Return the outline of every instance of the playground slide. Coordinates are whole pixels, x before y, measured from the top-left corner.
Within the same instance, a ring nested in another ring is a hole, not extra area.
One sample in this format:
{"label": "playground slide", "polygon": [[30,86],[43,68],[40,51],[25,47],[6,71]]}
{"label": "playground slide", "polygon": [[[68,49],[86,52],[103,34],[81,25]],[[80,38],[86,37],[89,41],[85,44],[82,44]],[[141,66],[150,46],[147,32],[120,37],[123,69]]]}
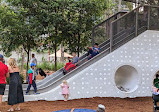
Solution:
{"label": "playground slide", "polygon": [[[63,77],[65,77],[63,73],[63,68],[59,70],[51,75],[47,77],[41,81],[37,83],[38,93],[42,93],[47,91],[53,88],[52,84],[53,86],[54,85],[56,81],[57,81]],[[80,63],[79,63],[77,68],[71,72],[65,75],[67,76],[71,74],[74,74],[74,72],[81,71],[81,68],[80,71],[79,69],[82,65],[83,70],[85,68],[84,65],[87,65],[88,66],[93,63],[94,62],[96,61],[92,61],[92,59],[86,62],[87,57],[87,53],[85,54],[81,57],[80,58]],[[109,54],[109,46],[110,46],[109,44],[110,40],[108,40],[106,41],[100,45],[98,46],[101,48],[101,52],[103,52],[105,49]],[[23,90],[26,91],[27,87],[27,84],[24,84],[23,86]],[[10,87],[7,87],[5,93],[6,96],[8,93],[8,88]],[[33,87],[30,92],[31,93],[33,93]],[[90,63],[90,64],[86,64],[86,63]],[[99,57],[98,59],[100,59]]]}

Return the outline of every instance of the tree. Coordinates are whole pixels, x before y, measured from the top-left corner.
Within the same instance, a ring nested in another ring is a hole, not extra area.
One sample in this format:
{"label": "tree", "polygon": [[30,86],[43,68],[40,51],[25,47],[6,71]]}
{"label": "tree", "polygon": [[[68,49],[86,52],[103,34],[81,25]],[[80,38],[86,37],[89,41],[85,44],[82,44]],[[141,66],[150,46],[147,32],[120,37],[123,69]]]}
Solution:
{"label": "tree", "polygon": [[[62,42],[65,46],[69,46],[68,50],[78,52],[78,54],[83,51],[84,47],[90,45],[91,33],[92,27],[100,21],[104,19],[100,16],[104,13],[106,4],[105,0],[77,0],[79,1],[71,0],[33,0],[7,0],[8,4],[7,8],[2,9],[3,15],[1,18],[1,32],[3,33],[1,36],[3,43],[2,47],[6,53],[7,53],[22,45],[28,57],[27,62],[27,66],[29,61],[29,53],[31,49],[36,48],[41,46],[41,43],[48,46],[49,42],[54,49],[55,55],[55,68],[56,70],[57,61],[56,54],[57,48]],[[9,14],[5,13],[5,9]],[[43,37],[42,35],[48,35]]]}
{"label": "tree", "polygon": [[[25,8],[19,7],[15,7],[13,8],[10,4],[7,6],[1,6],[0,12],[1,10],[1,15],[2,15],[0,19],[1,29],[0,28],[1,34],[1,41],[3,41],[2,45],[3,51],[7,54],[12,51],[19,47],[19,46],[23,46],[23,48],[27,54],[27,68],[28,70],[29,56],[30,50],[36,46],[36,40],[39,38],[38,35],[37,31],[38,27],[37,27],[38,25],[35,18],[32,17],[34,16],[30,16],[28,12],[30,11]],[[9,4],[11,2],[10,0]]]}
{"label": "tree", "polygon": [[91,44],[90,39],[91,41],[91,32],[94,25],[100,21],[101,21],[101,16],[104,12],[105,6],[105,1],[101,0],[77,0],[79,1],[74,1],[71,8],[72,9],[71,12],[69,12],[67,16],[68,20],[73,24],[71,24],[69,29],[70,29],[68,36],[65,42],[65,43],[68,47],[67,48],[72,52],[77,52],[79,57],[79,53],[83,51],[84,47],[89,45]]}

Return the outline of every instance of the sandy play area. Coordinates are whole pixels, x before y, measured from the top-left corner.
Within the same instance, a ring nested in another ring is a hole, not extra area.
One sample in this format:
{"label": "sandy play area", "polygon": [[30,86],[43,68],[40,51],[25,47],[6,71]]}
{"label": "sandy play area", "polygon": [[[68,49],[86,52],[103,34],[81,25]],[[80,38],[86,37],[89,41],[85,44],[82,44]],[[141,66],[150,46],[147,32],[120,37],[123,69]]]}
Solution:
{"label": "sandy play area", "polygon": [[[67,102],[61,101],[57,101],[49,102],[45,101],[27,102],[22,104],[21,106],[22,110],[19,112],[50,112],[60,110],[70,109],[75,108],[80,109],[78,108],[92,109],[96,109],[98,104],[102,104],[106,106],[107,112],[152,112],[153,110],[153,105],[152,98],[148,97],[144,98],[140,98],[130,99],[109,98],[96,98],[86,99],[72,100]],[[7,112],[6,110],[10,107],[6,104],[8,103],[6,102],[4,103],[3,104],[3,111],[1,112]]]}

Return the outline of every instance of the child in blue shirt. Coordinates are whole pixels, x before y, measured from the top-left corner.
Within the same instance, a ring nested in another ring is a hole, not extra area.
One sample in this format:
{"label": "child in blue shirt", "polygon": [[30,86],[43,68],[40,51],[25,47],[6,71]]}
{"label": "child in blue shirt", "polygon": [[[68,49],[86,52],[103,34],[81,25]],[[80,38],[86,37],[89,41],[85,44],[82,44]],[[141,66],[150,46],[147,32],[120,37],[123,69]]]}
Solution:
{"label": "child in blue shirt", "polygon": [[99,54],[100,50],[99,45],[98,47],[98,43],[95,43],[93,47],[89,47],[88,55],[86,56],[91,55],[87,58],[88,60],[92,58],[98,54]]}
{"label": "child in blue shirt", "polygon": [[35,80],[35,75],[36,73],[35,68],[36,64],[32,63],[30,65],[30,70],[29,68],[28,74],[29,74],[27,79],[28,81],[28,87],[26,92],[26,96],[29,92],[32,85],[33,86],[35,94],[40,94],[38,93],[37,92],[37,88]]}

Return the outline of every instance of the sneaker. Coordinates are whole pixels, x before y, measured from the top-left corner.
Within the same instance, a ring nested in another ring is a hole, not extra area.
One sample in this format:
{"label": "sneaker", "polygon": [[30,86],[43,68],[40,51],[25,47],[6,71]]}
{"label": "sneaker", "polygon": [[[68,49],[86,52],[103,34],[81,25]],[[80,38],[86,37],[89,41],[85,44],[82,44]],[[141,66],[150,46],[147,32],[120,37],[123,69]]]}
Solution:
{"label": "sneaker", "polygon": [[33,93],[36,95],[41,94],[39,93]]}
{"label": "sneaker", "polygon": [[25,93],[25,95],[30,95],[27,93]]}

